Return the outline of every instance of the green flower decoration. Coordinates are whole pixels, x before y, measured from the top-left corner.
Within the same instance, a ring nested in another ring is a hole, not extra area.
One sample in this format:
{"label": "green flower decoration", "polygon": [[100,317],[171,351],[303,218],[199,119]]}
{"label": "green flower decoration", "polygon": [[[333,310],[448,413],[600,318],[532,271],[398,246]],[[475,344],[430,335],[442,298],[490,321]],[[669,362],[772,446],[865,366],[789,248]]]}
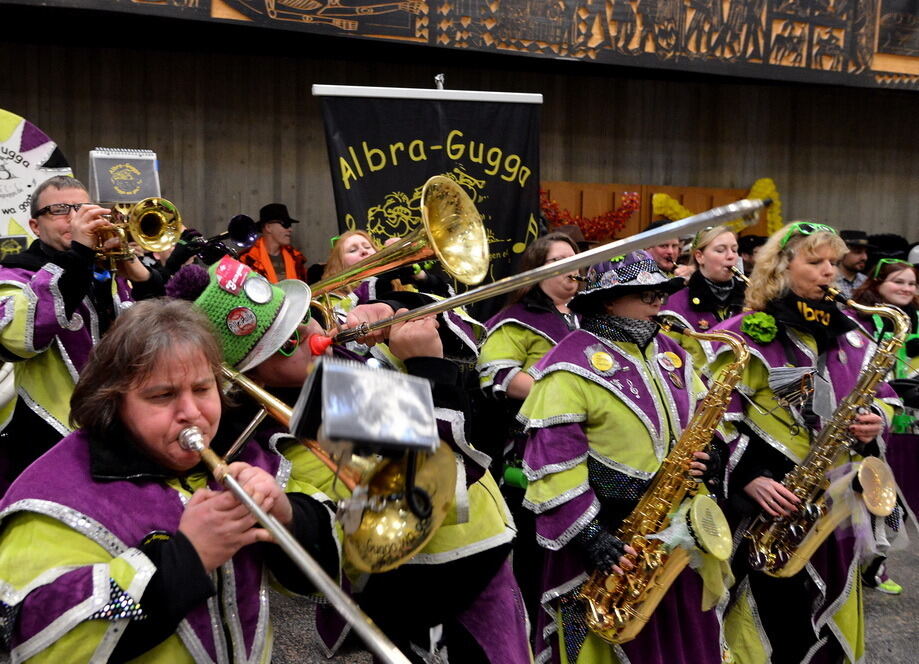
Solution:
{"label": "green flower decoration", "polygon": [[757,312],[748,315],[744,318],[741,327],[741,331],[745,333],[754,340],[760,343],[768,343],[774,340],[778,331],[775,318],[770,314],[763,312]]}

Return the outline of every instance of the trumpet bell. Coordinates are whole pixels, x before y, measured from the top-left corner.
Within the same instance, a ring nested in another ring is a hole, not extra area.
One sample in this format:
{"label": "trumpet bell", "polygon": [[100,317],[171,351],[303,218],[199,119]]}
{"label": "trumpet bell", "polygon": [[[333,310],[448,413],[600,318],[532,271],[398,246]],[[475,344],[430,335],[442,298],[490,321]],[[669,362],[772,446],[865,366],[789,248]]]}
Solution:
{"label": "trumpet bell", "polygon": [[169,201],[162,198],[152,197],[141,200],[132,207],[128,217],[127,227],[131,237],[138,244],[146,251],[163,251],[174,246],[178,241],[181,235],[182,224],[181,217],[176,207]]}
{"label": "trumpet bell", "polygon": [[430,502],[428,512],[410,508],[411,496],[407,496],[405,490],[409,459],[407,455],[397,459],[385,459],[377,465],[366,483],[367,503],[355,530],[345,534],[343,547],[346,559],[358,571],[370,573],[385,572],[401,565],[423,548],[441,525],[454,498],[457,474],[455,455],[447,444],[442,443],[434,453],[421,456],[413,485],[425,493]]}
{"label": "trumpet bell", "polygon": [[446,271],[458,281],[467,285],[478,285],[486,276],[490,259],[488,240],[482,219],[470,197],[455,181],[445,176],[434,176],[427,181],[422,189],[421,200],[422,221],[434,252]]}
{"label": "trumpet bell", "polygon": [[[114,261],[131,259],[134,255],[129,243],[134,241],[147,252],[163,251],[174,246],[180,238],[182,229],[182,220],[177,208],[168,200],[157,197],[150,197],[133,204],[118,203],[112,204],[111,227],[100,230],[97,234],[97,253]],[[104,249],[104,243],[112,237],[119,237],[121,246],[116,249]]]}

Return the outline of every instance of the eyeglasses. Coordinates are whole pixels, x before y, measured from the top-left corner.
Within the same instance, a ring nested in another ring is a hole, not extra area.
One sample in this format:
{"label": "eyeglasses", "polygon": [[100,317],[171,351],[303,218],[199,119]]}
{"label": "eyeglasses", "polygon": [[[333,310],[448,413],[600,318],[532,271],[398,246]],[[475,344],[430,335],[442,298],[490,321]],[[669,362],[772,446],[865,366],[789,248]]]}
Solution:
{"label": "eyeglasses", "polygon": [[296,329],[290,339],[289,339],[278,349],[278,353],[286,357],[291,357],[295,352],[300,344],[301,340],[299,329]]}
{"label": "eyeglasses", "polygon": [[835,235],[837,233],[836,229],[830,226],[823,224],[808,222],[794,222],[789,227],[779,244],[780,249],[784,249],[789,240],[796,235],[808,235],[820,232],[827,232]]}
{"label": "eyeglasses", "polygon": [[285,229],[289,229],[292,225],[292,222],[288,220],[285,220],[277,222]]}
{"label": "eyeglasses", "polygon": [[658,301],[665,302],[669,294],[668,292],[662,291],[644,291],[640,293],[640,300],[645,304],[651,305],[656,303]]}
{"label": "eyeglasses", "polygon": [[878,261],[873,270],[872,274],[872,278],[877,279],[878,277],[881,266],[885,265],[894,265],[901,264],[909,267],[913,267],[913,264],[901,259],[897,259],[883,258]]}
{"label": "eyeglasses", "polygon": [[37,211],[35,216],[37,217],[46,214],[50,214],[54,216],[59,216],[68,215],[72,209],[75,212],[79,210],[83,205],[90,205],[90,203],[78,203],[74,204],[64,203],[54,203],[46,206]]}

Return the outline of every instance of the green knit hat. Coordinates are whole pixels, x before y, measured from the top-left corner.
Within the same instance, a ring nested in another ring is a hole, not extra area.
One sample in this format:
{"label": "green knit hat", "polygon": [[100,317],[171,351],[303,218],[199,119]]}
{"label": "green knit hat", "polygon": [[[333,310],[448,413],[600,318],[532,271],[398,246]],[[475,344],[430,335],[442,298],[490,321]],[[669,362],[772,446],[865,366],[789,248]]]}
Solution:
{"label": "green knit hat", "polygon": [[241,371],[246,371],[258,365],[277,351],[292,335],[307,314],[311,297],[310,288],[299,280],[285,280],[273,285],[264,277],[238,261],[226,256],[209,269],[210,282],[194,303],[210,318],[223,351],[225,362]]}

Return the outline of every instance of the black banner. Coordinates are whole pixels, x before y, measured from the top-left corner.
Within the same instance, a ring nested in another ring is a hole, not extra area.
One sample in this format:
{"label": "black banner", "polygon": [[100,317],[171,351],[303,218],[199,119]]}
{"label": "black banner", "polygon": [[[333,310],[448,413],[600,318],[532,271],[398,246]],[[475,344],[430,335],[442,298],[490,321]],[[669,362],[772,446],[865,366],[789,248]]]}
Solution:
{"label": "black banner", "polygon": [[451,177],[467,192],[483,218],[487,230],[492,260],[486,281],[508,275],[515,255],[521,253],[537,234],[539,175],[538,168],[539,104],[418,99],[323,97],[323,114],[340,230],[366,229],[380,243],[391,237],[403,237],[420,225],[420,192],[425,181],[436,174]]}

